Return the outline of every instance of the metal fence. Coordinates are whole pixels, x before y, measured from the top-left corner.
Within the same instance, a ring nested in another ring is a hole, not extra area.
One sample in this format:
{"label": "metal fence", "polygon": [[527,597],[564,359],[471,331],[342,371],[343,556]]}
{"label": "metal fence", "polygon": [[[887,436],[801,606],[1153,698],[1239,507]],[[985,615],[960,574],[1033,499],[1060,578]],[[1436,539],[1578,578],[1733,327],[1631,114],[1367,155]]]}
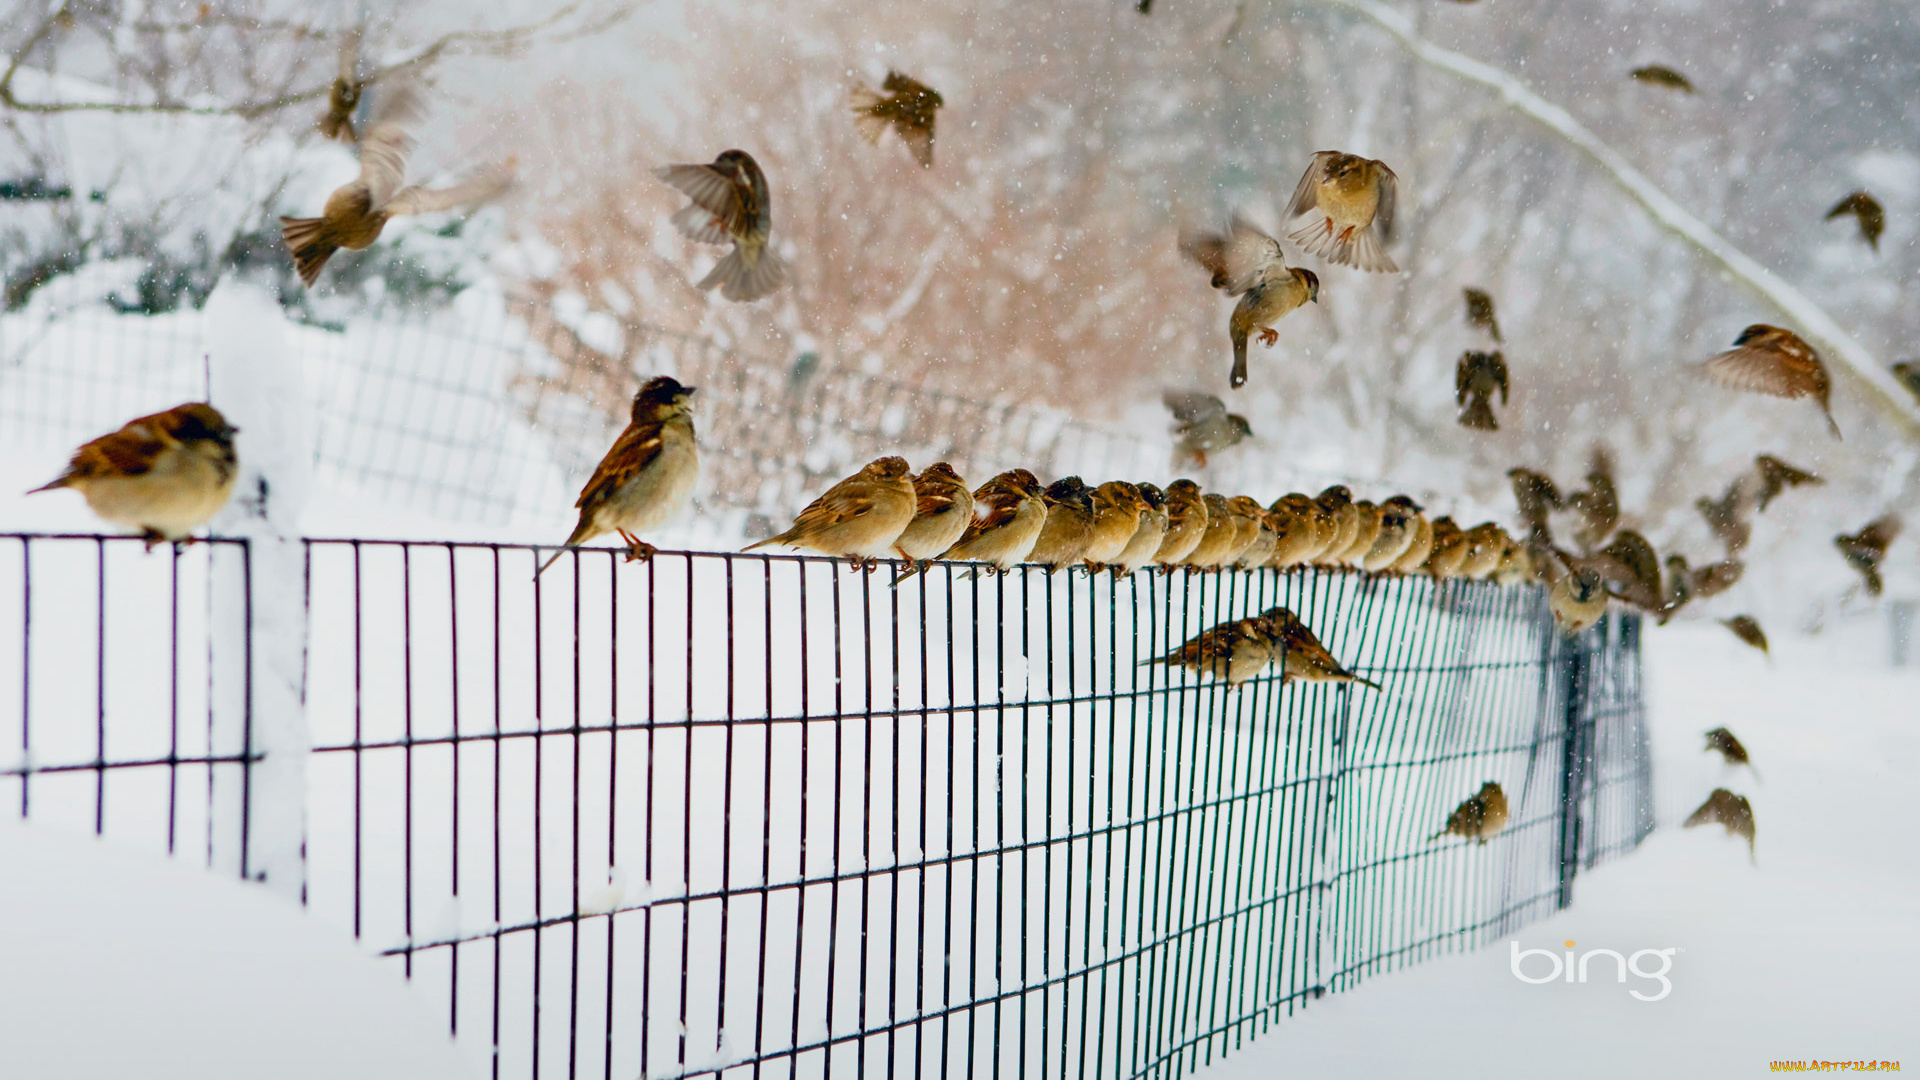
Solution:
{"label": "metal fence", "polygon": [[[827,559],[664,552],[643,566],[598,549],[572,553],[535,581],[535,550],[509,545],[310,540],[290,598],[233,541],[144,556],[129,540],[11,536],[0,543],[0,640],[0,738],[20,751],[0,772],[23,816],[122,837],[187,853],[252,878],[289,797],[301,808],[299,882],[269,880],[404,969],[461,1043],[496,1076],[1169,1076],[1208,1063],[1319,995],[1440,952],[1476,947],[1570,902],[1577,871],[1634,848],[1653,826],[1635,616],[1615,616],[1573,642],[1555,634],[1538,589],[1312,572],[1098,576],[1027,569],[971,581],[950,565],[894,588],[890,564],[869,576]],[[1280,682],[1271,671],[1235,689],[1161,665],[1139,666],[1205,627],[1278,604],[1296,611],[1342,661],[1384,688]],[[271,717],[252,706],[253,607],[305,600],[303,714]],[[1491,778],[1509,793],[1512,823],[1489,843],[1434,839],[1453,807]],[[262,771],[259,731],[295,723],[312,734],[304,775]]]}

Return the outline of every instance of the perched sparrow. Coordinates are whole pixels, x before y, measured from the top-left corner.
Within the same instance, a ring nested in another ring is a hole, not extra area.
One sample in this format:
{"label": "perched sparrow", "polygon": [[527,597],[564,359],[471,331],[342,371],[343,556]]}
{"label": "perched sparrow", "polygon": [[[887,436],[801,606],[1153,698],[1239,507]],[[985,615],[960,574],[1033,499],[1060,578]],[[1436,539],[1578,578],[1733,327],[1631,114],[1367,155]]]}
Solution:
{"label": "perched sparrow", "polygon": [[1830,379],[1825,365],[1810,345],[1789,330],[1762,324],[1748,326],[1737,338],[1733,348],[1707,361],[1705,372],[1710,379],[1731,389],[1765,394],[1790,399],[1812,397],[1821,408],[1834,435],[1842,435],[1830,411]]}
{"label": "perched sparrow", "polygon": [[[578,523],[561,550],[576,547],[608,532],[617,532],[629,545],[628,561],[650,559],[657,549],[639,539],[637,533],[657,527],[677,515],[688,502],[699,473],[699,460],[689,401],[695,390],[665,376],[656,376],[643,385],[633,400],[630,422],[597,467],[574,505],[580,510]],[[558,551],[536,571],[536,578],[562,554]]]}
{"label": "perched sparrow", "polygon": [[1334,523],[1331,515],[1309,497],[1297,492],[1278,498],[1269,509],[1269,521],[1276,531],[1276,549],[1270,564],[1281,569],[1312,563],[1333,539]]}
{"label": "perched sparrow", "polygon": [[328,108],[317,123],[317,130],[326,138],[352,143],[358,139],[351,120],[364,90],[364,83],[357,78],[357,66],[360,31],[356,28],[343,35],[340,51],[337,76],[329,89]]}
{"label": "perched sparrow", "polygon": [[118,430],[85,443],[76,450],[65,470],[54,480],[28,493],[69,487],[82,494],[95,514],[110,522],[139,529],[149,551],[159,542],[183,540],[222,509],[229,499],[238,469],[233,437],[235,430],[213,406],[195,401],[132,420]]}
{"label": "perched sparrow", "polygon": [[1529,536],[1550,539],[1551,535],[1549,524],[1551,512],[1562,507],[1562,499],[1553,481],[1543,473],[1516,467],[1507,472],[1518,507],[1521,521],[1527,527]]}
{"label": "perched sparrow", "polygon": [[890,70],[879,93],[862,86],[852,90],[850,102],[857,130],[871,144],[876,145],[889,127],[896,131],[923,167],[932,167],[936,110],[945,105],[941,95],[918,81]]}
{"label": "perched sparrow", "polygon": [[1339,556],[1339,565],[1359,569],[1362,557],[1371,550],[1381,531],[1383,516],[1381,507],[1367,499],[1354,502],[1357,523],[1354,539]]}
{"label": "perched sparrow", "polygon": [[1864,191],[1856,191],[1843,199],[1827,212],[1825,220],[1831,220],[1849,214],[1856,218],[1861,234],[1877,254],[1877,243],[1885,227],[1885,215],[1883,207],[1873,196]]}
{"label": "perched sparrow", "polygon": [[1464,533],[1450,517],[1443,516],[1434,520],[1433,525],[1434,539],[1432,551],[1427,561],[1426,568],[1431,577],[1437,580],[1460,577],[1470,546]]}
{"label": "perched sparrow", "polygon": [[1387,572],[1400,575],[1412,574],[1426,565],[1435,547],[1436,535],[1435,524],[1420,513],[1416,513],[1414,535],[1406,550],[1387,568]]}
{"label": "perched sparrow", "polygon": [[1092,530],[1083,557],[1091,568],[1099,568],[1115,560],[1126,548],[1139,528],[1147,504],[1137,486],[1124,481],[1107,481],[1092,492],[1093,517]]}
{"label": "perched sparrow", "polygon": [[1580,522],[1573,532],[1573,538],[1583,551],[1590,551],[1604,543],[1618,525],[1620,511],[1611,453],[1604,447],[1598,446],[1593,449],[1590,470],[1586,477],[1587,487],[1568,496],[1565,505],[1579,516]]}
{"label": "perched sparrow", "polygon": [[1236,542],[1241,532],[1239,517],[1224,496],[1209,493],[1203,496],[1207,515],[1207,525],[1200,541],[1183,561],[1183,565],[1199,569],[1216,569],[1237,555],[1243,548],[1236,548]]}
{"label": "perched sparrow", "polygon": [[1508,801],[1500,785],[1492,780],[1483,784],[1478,793],[1462,802],[1451,814],[1444,829],[1430,838],[1429,843],[1449,835],[1457,835],[1483,844],[1503,830],[1509,822]]}
{"label": "perched sparrow", "polygon": [[1718,620],[1730,630],[1744,643],[1770,656],[1770,652],[1767,639],[1757,620],[1747,615],[1738,615],[1733,617]]}
{"label": "perched sparrow", "polygon": [[1252,526],[1252,538],[1233,561],[1235,565],[1247,569],[1258,569],[1265,566],[1272,558],[1277,548],[1279,536],[1271,522],[1269,513],[1255,500],[1248,496],[1235,496],[1229,500],[1230,507]]}
{"label": "perched sparrow", "polygon": [[1746,548],[1751,538],[1751,525],[1745,514],[1746,498],[1744,477],[1735,479],[1718,501],[1704,495],[1696,500],[1695,505],[1715,537],[1721,541],[1730,557],[1737,555]]}
{"label": "perched sparrow", "polygon": [[745,547],[744,552],[774,545],[811,549],[826,554],[868,562],[890,552],[916,515],[917,495],[906,459],[891,455],[873,461],[852,476],[840,481],[802,510],[789,530]]}
{"label": "perched sparrow", "polygon": [[1466,531],[1463,538],[1467,549],[1458,576],[1476,580],[1487,578],[1496,570],[1507,545],[1508,539],[1496,523],[1485,522]]}
{"label": "perched sparrow", "polygon": [[1161,543],[1152,561],[1167,567],[1170,574],[1172,566],[1183,564],[1208,531],[1209,509],[1197,484],[1190,480],[1182,479],[1172,483],[1165,492],[1168,521]]}
{"label": "perched sparrow", "polygon": [[1706,741],[1704,751],[1720,753],[1725,763],[1730,766],[1744,765],[1754,770],[1747,750],[1734,734],[1725,727],[1718,727],[1705,733]]}
{"label": "perched sparrow", "polygon": [[1498,585],[1505,587],[1517,586],[1537,579],[1539,571],[1534,562],[1529,545],[1508,536],[1490,579]]}
{"label": "perched sparrow", "polygon": [[1283,681],[1328,682],[1351,682],[1377,690],[1382,689],[1379,684],[1360,677],[1345,669],[1322,644],[1309,628],[1290,610],[1284,607],[1272,607],[1259,616],[1275,646],[1275,659],[1284,658]]}
{"label": "perched sparrow", "polygon": [[1169,521],[1166,495],[1157,486],[1143,482],[1136,487],[1142,503],[1138,527],[1121,552],[1107,561],[1119,574],[1129,575],[1153,561],[1167,532]]}
{"label": "perched sparrow", "polygon": [[506,172],[498,172],[441,190],[403,185],[414,140],[407,127],[417,119],[417,97],[410,87],[401,86],[382,94],[359,149],[361,171],[355,180],[335,190],[329,197],[319,218],[280,217],[283,237],[303,284],[312,286],[332,254],[341,248],[364,250],[378,238],[390,218],[438,211],[490,198],[511,184]]}
{"label": "perched sparrow", "polygon": [[1584,563],[1576,563],[1551,586],[1548,595],[1549,608],[1556,621],[1567,635],[1574,636],[1595,624],[1605,613],[1609,597],[1601,574],[1594,566]]}
{"label": "perched sparrow", "polygon": [[1068,476],[1045,488],[1043,498],[1047,511],[1043,527],[1032,549],[1023,561],[1044,566],[1051,570],[1069,567],[1081,561],[1094,534],[1094,502],[1091,491],[1078,476]]}
{"label": "perched sparrow", "polygon": [[1664,607],[1666,595],[1658,554],[1642,534],[1632,530],[1620,530],[1609,544],[1590,562],[1613,587],[1610,591],[1617,597],[1646,611],[1657,613]]}
{"label": "perched sparrow", "polygon": [[1384,571],[1395,565],[1413,542],[1418,532],[1421,508],[1405,495],[1396,495],[1385,501],[1379,508],[1380,525],[1374,543],[1360,556],[1359,565],[1363,570],[1376,573]]}
{"label": "perched sparrow", "polygon": [[1716,788],[1704,803],[1686,819],[1683,827],[1689,828],[1709,824],[1721,824],[1729,835],[1742,837],[1749,842],[1750,860],[1754,857],[1755,825],[1750,803],[1746,798],[1723,788]]}
{"label": "perched sparrow", "polygon": [[1834,542],[1848,565],[1861,574],[1867,596],[1879,597],[1883,590],[1879,567],[1888,549],[1901,531],[1903,523],[1898,516],[1889,513],[1869,524],[1856,534],[1836,536]]}
{"label": "perched sparrow", "polygon": [[1198,674],[1222,678],[1236,686],[1256,676],[1273,661],[1273,648],[1263,619],[1248,617],[1221,624],[1204,631],[1165,656],[1142,661],[1139,666],[1158,664],[1183,667]]}
{"label": "perched sparrow", "polygon": [[1399,268],[1385,252],[1381,243],[1391,238],[1395,209],[1397,176],[1382,162],[1334,151],[1317,152],[1294,192],[1285,216],[1290,220],[1312,213],[1313,219],[1287,236],[1310,254],[1323,256],[1333,263],[1371,272],[1396,273]]}
{"label": "perched sparrow", "polygon": [[722,152],[711,165],[677,164],[657,168],[654,174],[690,198],[690,204],[675,213],[670,220],[684,235],[700,243],[733,244],[733,249],[695,287],[707,291],[717,286],[728,301],[751,302],[771,293],[785,282],[786,265],[770,247],[771,218],[769,186],[763,173],[749,153],[735,149]]}
{"label": "perched sparrow", "polygon": [[1333,520],[1335,527],[1333,537],[1315,560],[1316,565],[1340,565],[1339,559],[1354,543],[1360,528],[1360,512],[1352,500],[1350,490],[1344,485],[1334,485],[1321,492],[1314,500]]}
{"label": "perched sparrow", "polygon": [[1239,216],[1233,217],[1228,235],[1189,232],[1181,234],[1180,249],[1212,273],[1211,285],[1239,298],[1228,324],[1235,357],[1229,383],[1236,390],[1247,382],[1247,345],[1249,336],[1257,331],[1268,348],[1277,343],[1279,336],[1272,324],[1304,304],[1317,301],[1320,279],[1310,270],[1287,267],[1279,243]]}
{"label": "perched sparrow", "polygon": [[996,476],[973,492],[973,519],[959,540],[940,557],[946,560],[987,562],[1000,572],[1024,560],[1032,550],[1046,521],[1047,511],[1042,489],[1036,477],[1026,469],[1014,469]]}
{"label": "perched sparrow", "polygon": [[1739,581],[1744,572],[1744,563],[1734,559],[1728,559],[1691,571],[1691,586],[1693,599],[1705,600],[1726,591]]}
{"label": "perched sparrow", "polygon": [[1501,352],[1470,351],[1462,353],[1456,365],[1456,404],[1460,407],[1456,423],[1470,429],[1492,431],[1498,430],[1497,419],[1492,409],[1491,398],[1498,391],[1503,409],[1507,405],[1509,384],[1507,367]]}
{"label": "perched sparrow", "polygon": [[1463,289],[1466,320],[1473,327],[1487,331],[1496,343],[1504,342],[1495,313],[1494,302],[1490,294],[1480,289],[1470,286]]}
{"label": "perched sparrow", "polygon": [[1198,392],[1166,391],[1162,400],[1175,419],[1174,431],[1178,438],[1175,449],[1174,467],[1205,468],[1209,454],[1230,448],[1252,434],[1250,424],[1244,416],[1227,412],[1225,404],[1216,396]]}
{"label": "perched sparrow", "polygon": [[1631,75],[1632,79],[1663,88],[1678,90],[1690,94],[1695,92],[1693,86],[1683,75],[1671,68],[1659,65],[1649,65],[1632,70]]}
{"label": "perched sparrow", "polygon": [[913,520],[895,541],[895,550],[908,562],[924,562],[938,556],[957,542],[973,518],[973,497],[965,481],[944,461],[928,467],[912,479],[916,502]]}
{"label": "perched sparrow", "polygon": [[1920,362],[1907,360],[1897,362],[1891,365],[1891,370],[1896,379],[1920,402]]}
{"label": "perched sparrow", "polygon": [[1788,488],[1806,485],[1818,485],[1824,482],[1819,476],[1793,466],[1774,456],[1762,454],[1756,457],[1755,464],[1760,483],[1760,490],[1757,496],[1757,508],[1763,512],[1771,501]]}

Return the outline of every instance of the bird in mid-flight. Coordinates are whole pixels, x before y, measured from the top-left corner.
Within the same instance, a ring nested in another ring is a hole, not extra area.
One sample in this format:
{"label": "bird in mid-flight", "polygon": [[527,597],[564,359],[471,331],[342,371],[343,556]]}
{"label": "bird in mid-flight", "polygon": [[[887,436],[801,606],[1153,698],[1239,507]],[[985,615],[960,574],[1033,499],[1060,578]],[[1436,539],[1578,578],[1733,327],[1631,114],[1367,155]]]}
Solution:
{"label": "bird in mid-flight", "polygon": [[1397,177],[1383,162],[1337,151],[1318,151],[1299,182],[1285,214],[1290,221],[1309,214],[1312,219],[1287,236],[1309,253],[1326,258],[1331,262],[1369,272],[1398,273],[1398,267],[1381,245],[1391,237],[1395,212]]}
{"label": "bird in mid-flight", "polygon": [[737,302],[751,302],[770,294],[785,282],[786,264],[771,248],[770,189],[764,174],[753,158],[743,150],[733,149],[721,153],[711,164],[670,164],[654,170],[657,176],[687,196],[692,201],[672,216],[671,221],[686,237],[701,243],[733,245],[733,250],[710,270],[695,287],[706,291],[719,287],[722,297]]}
{"label": "bird in mid-flight", "polygon": [[1707,362],[1705,370],[1710,379],[1728,388],[1791,399],[1810,397],[1819,405],[1835,438],[1842,435],[1832,416],[1830,406],[1830,380],[1826,367],[1812,347],[1791,331],[1764,324],[1755,324],[1748,327],[1737,337],[1733,348],[1719,354]]}
{"label": "bird in mid-flight", "polygon": [[1870,194],[1864,191],[1856,191],[1843,199],[1827,212],[1825,220],[1831,220],[1847,215],[1855,216],[1861,236],[1877,254],[1877,243],[1885,228],[1885,212],[1881,204]]}
{"label": "bird in mid-flight", "polygon": [[851,92],[850,99],[857,130],[870,143],[876,145],[889,128],[893,129],[907,145],[916,160],[924,167],[932,167],[936,113],[945,104],[939,93],[910,77],[895,71],[889,71],[879,92],[860,85]]}
{"label": "bird in mid-flight", "polygon": [[1503,408],[1508,404],[1509,384],[1508,369],[1502,353],[1498,350],[1490,352],[1470,350],[1463,353],[1456,364],[1456,403],[1459,407],[1457,421],[1459,425],[1470,429],[1490,431],[1498,430],[1498,423],[1491,404],[1492,397],[1497,391]]}
{"label": "bird in mid-flight", "polygon": [[1279,336],[1272,324],[1304,304],[1318,301],[1319,279],[1311,270],[1288,267],[1278,242],[1236,214],[1227,233],[1184,232],[1180,240],[1181,250],[1211,272],[1211,286],[1241,298],[1230,316],[1229,327],[1234,356],[1229,385],[1237,389],[1247,381],[1247,345],[1249,336],[1257,331],[1268,348],[1277,343]]}

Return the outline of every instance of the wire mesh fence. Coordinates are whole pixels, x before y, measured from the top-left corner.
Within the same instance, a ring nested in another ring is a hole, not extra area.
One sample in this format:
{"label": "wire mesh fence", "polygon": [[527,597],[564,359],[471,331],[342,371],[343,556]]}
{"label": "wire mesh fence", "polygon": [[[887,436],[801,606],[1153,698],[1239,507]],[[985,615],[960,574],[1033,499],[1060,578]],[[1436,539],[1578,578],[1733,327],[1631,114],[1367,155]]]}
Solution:
{"label": "wire mesh fence", "polygon": [[[305,902],[405,970],[461,1044],[501,1077],[932,1075],[1166,1077],[1208,1063],[1314,998],[1432,954],[1482,945],[1570,901],[1577,872],[1634,848],[1652,826],[1635,617],[1617,615],[1573,642],[1555,633],[1538,589],[1321,572],[1094,576],[1029,568],[975,580],[949,564],[894,588],[892,564],[869,576],[826,558],[670,553],[631,567],[604,549],[573,552],[536,581],[531,547],[317,540],[305,545]],[[42,818],[43,767],[113,770],[118,705],[117,591],[140,574],[166,585],[168,559],[87,562],[117,542],[16,538],[23,619],[18,680],[44,686],[70,653],[35,644],[60,606],[83,628],[105,619],[104,711],[58,719],[89,734],[56,758],[42,690],[19,694],[22,764],[1,775],[35,797],[20,812]],[[1236,688],[1149,660],[1209,626],[1281,604],[1299,614],[1344,664],[1382,687],[1281,681],[1275,667]],[[1492,779],[1507,791],[1512,823],[1485,844],[1441,834],[1454,807]],[[115,834],[117,788],[86,788],[111,809],[77,825]],[[143,790],[149,815],[184,797]],[[195,546],[174,567],[230,554]]]}

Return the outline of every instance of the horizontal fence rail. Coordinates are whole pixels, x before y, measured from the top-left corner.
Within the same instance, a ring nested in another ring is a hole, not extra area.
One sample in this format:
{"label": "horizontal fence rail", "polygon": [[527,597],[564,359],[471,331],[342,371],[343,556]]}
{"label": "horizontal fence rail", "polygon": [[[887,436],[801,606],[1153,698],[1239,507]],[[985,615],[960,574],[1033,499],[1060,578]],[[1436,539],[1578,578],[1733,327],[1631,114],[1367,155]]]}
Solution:
{"label": "horizontal fence rail", "polygon": [[[1652,827],[1636,616],[1614,616],[1572,641],[1555,632],[1539,589],[1312,571],[1093,575],[1025,567],[993,577],[947,563],[896,586],[897,564],[866,574],[836,559],[664,552],[639,565],[601,548],[571,552],[536,580],[537,549],[514,545],[315,540],[305,543],[306,903],[403,969],[474,1058],[500,1077],[1170,1076],[1210,1062],[1310,1000],[1428,956],[1485,944],[1569,902],[1577,872],[1633,849]],[[19,681],[50,663],[40,642],[51,609],[115,650],[118,588],[143,576],[159,607],[219,613],[219,566],[244,543],[112,560],[118,540],[12,538],[18,555],[0,574],[22,596]],[[1346,666],[1382,687],[1282,681],[1273,667],[1237,688],[1148,660],[1206,628],[1277,605],[1293,609]],[[0,778],[36,793],[20,813],[36,819],[54,716],[35,690],[20,693],[22,764]],[[116,767],[94,731],[122,722],[111,688],[56,723],[86,733],[58,760],[88,777]],[[1488,843],[1436,836],[1455,807],[1491,779],[1507,792],[1511,823]],[[66,561],[54,580],[77,599],[58,601],[44,584],[55,548]],[[115,816],[63,819],[113,836]],[[182,653],[201,625],[182,623],[172,637]],[[120,667],[110,658],[93,677],[110,687]],[[242,739],[230,767],[257,758]],[[143,793],[155,809],[183,798]]]}

